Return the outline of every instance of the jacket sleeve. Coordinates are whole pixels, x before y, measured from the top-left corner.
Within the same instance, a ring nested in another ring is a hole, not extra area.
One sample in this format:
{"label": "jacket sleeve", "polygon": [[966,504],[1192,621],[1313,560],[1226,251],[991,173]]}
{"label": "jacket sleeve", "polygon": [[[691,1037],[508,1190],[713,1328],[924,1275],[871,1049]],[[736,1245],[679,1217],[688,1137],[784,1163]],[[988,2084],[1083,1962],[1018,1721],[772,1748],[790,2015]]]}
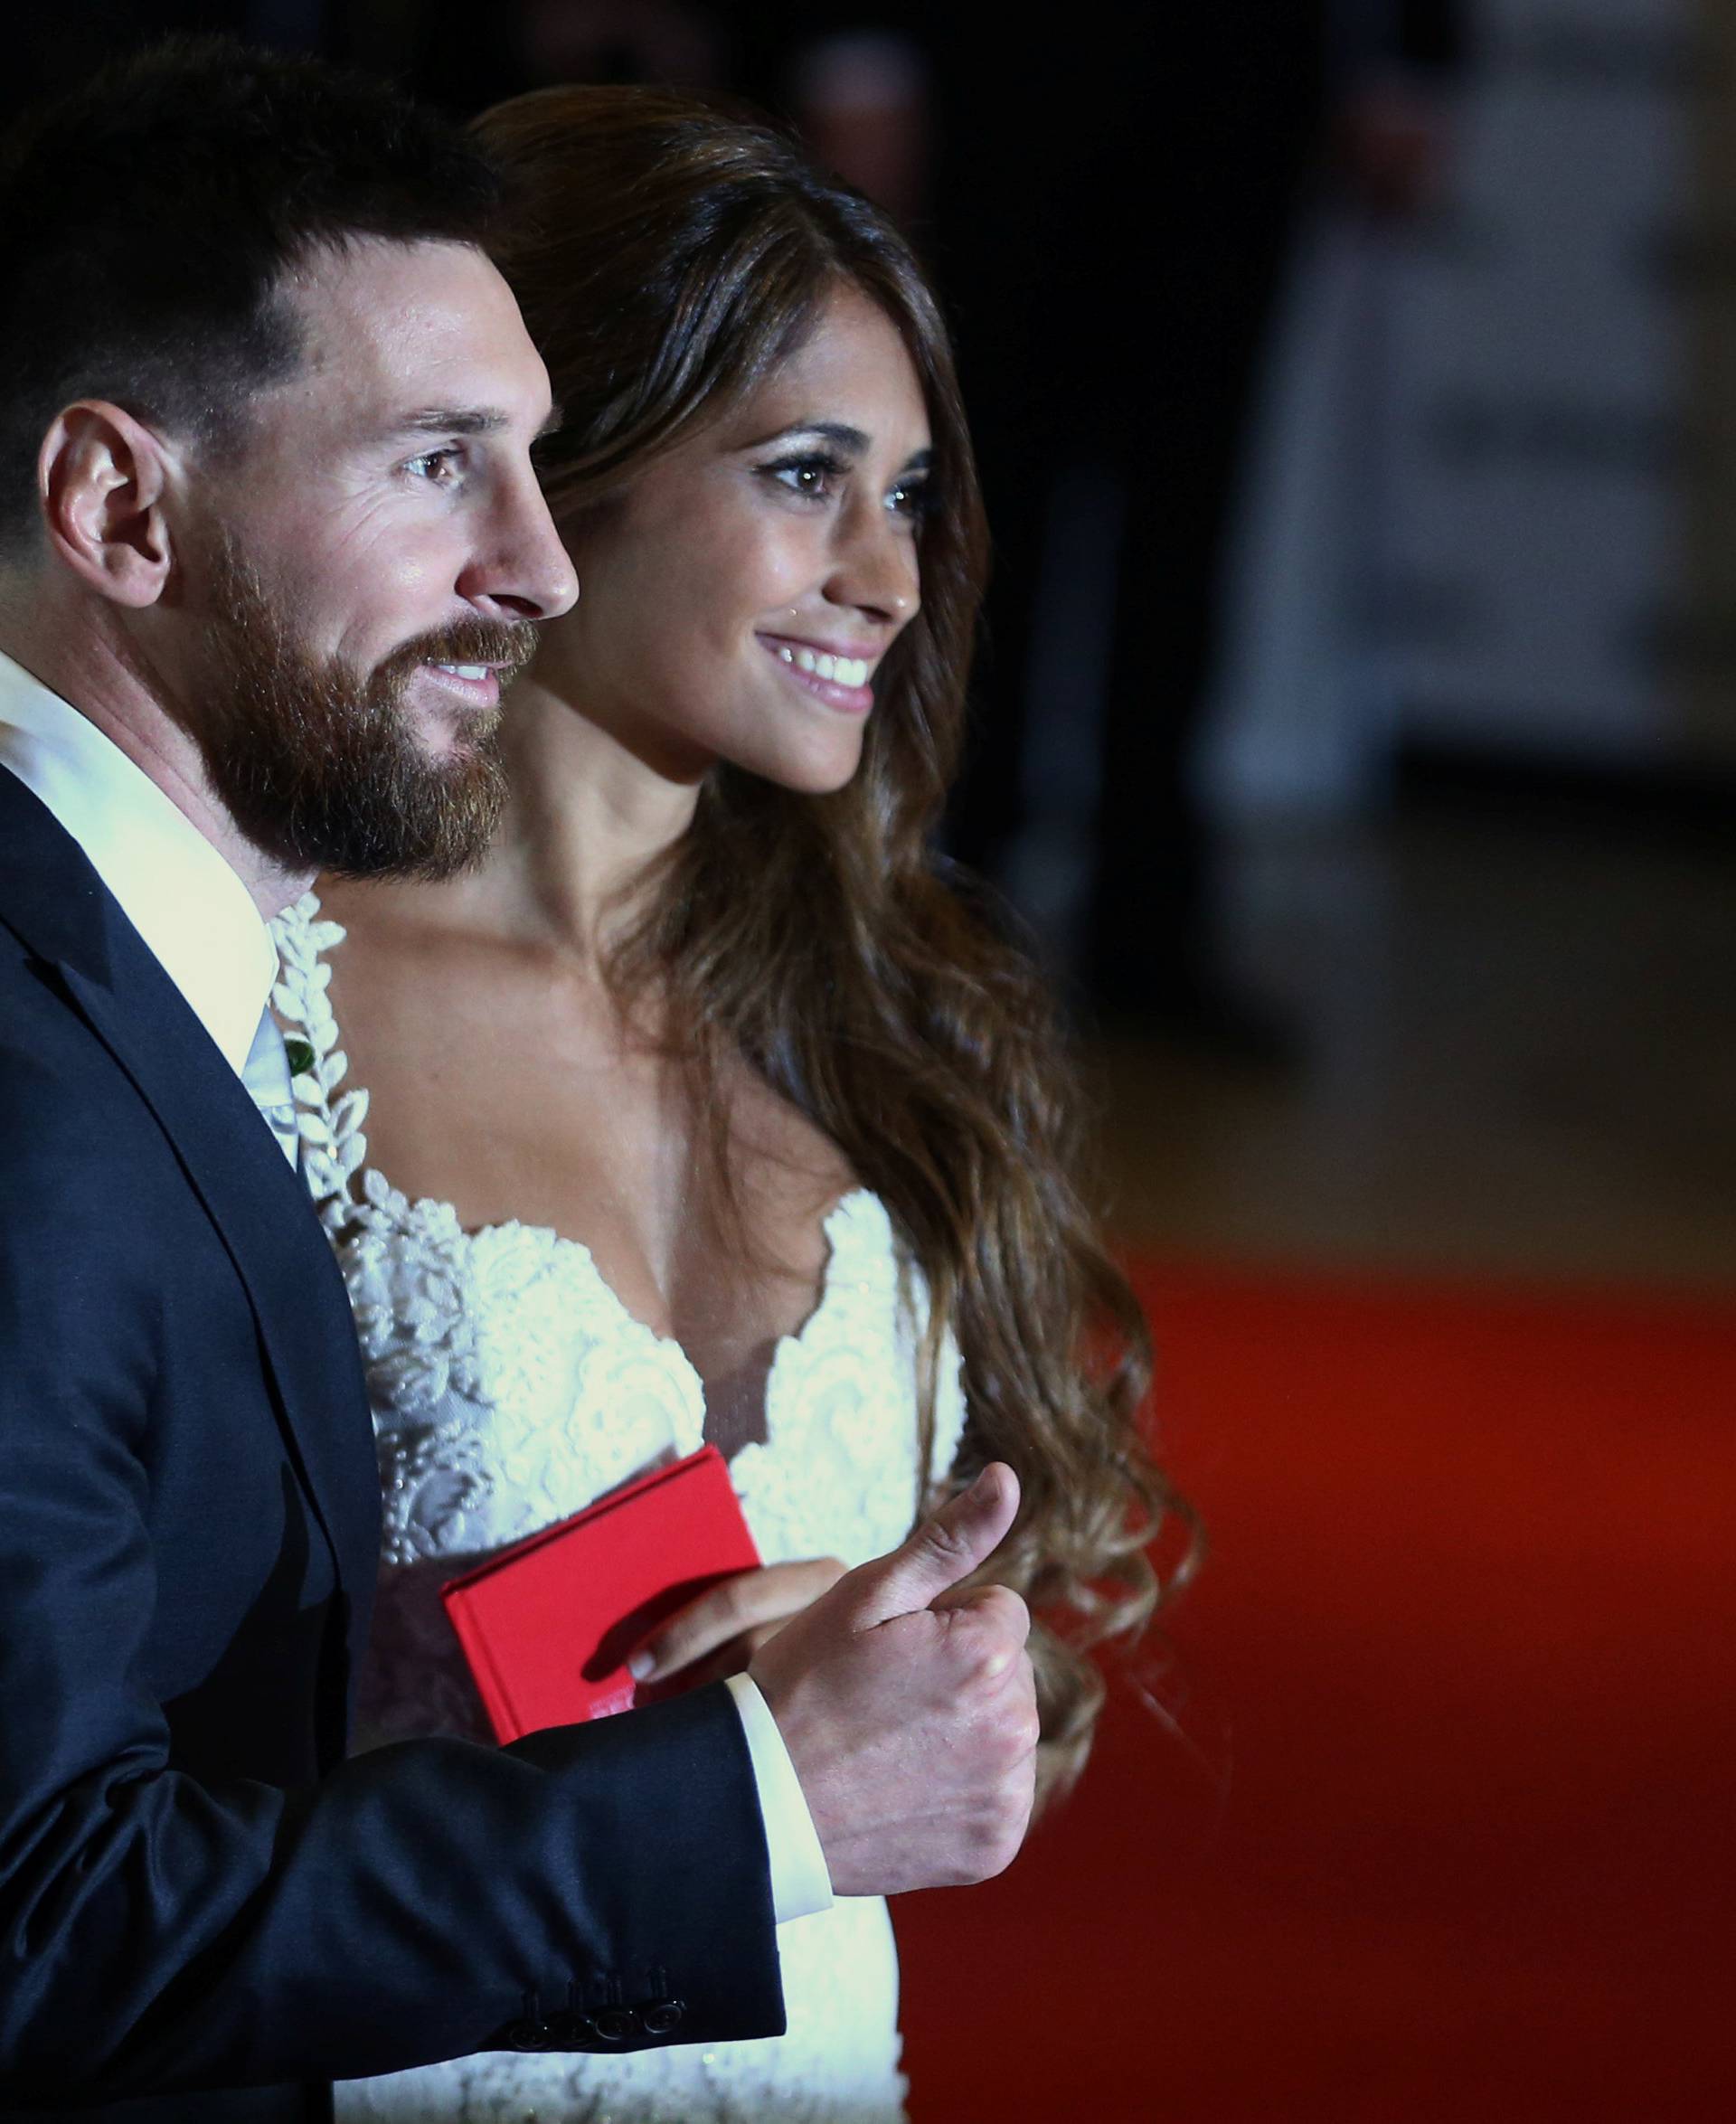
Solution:
{"label": "jacket sleeve", "polygon": [[90,1147],[101,1118],[79,1110],[16,1044],[0,1038],[0,2101],[95,2101],[197,2088],[366,2075],[489,2047],[616,2049],[779,2034],[783,2020],[764,1841],[741,1722],[721,1685],[643,1713],[534,1736],[505,1751],[437,1739],[377,1751],[302,1789],[193,1775],[173,1759],[168,1716],[146,1681],[146,1651],[169,1574],[153,1543],[153,1398],[160,1382],[163,1294],[156,1237],[125,1214],[126,1177]]}

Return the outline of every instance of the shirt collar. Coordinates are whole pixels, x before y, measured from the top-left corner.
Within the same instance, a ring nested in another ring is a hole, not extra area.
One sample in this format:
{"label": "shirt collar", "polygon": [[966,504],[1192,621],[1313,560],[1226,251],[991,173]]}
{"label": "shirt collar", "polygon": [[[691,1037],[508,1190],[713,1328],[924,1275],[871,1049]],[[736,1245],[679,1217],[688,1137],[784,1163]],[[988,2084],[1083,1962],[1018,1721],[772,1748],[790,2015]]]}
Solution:
{"label": "shirt collar", "polygon": [[241,878],[168,797],[84,715],[0,652],[0,762],[25,784],[71,835],[232,1068],[241,1071],[276,977],[278,958],[268,930]]}

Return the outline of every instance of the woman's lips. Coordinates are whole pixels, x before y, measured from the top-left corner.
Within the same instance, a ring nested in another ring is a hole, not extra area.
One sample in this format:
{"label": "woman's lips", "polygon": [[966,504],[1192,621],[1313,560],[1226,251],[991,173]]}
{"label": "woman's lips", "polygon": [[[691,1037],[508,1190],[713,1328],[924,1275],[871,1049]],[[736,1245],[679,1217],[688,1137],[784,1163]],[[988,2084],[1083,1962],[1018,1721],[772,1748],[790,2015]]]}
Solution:
{"label": "woman's lips", "polygon": [[[789,637],[762,635],[758,637],[790,680],[834,709],[851,714],[863,714],[873,705],[873,693],[866,679],[873,668],[874,658],[844,656]],[[839,676],[840,667],[848,675]]]}

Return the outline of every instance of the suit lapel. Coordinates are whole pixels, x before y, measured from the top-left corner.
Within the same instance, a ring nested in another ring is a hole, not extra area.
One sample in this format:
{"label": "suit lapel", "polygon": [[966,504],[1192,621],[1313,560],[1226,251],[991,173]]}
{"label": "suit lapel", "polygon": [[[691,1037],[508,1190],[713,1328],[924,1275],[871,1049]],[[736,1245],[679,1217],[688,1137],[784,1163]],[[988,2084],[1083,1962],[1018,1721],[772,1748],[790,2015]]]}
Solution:
{"label": "suit lapel", "polygon": [[73,842],[15,777],[0,770],[0,915],[37,955],[56,967],[67,995],[153,1112],[229,1252],[253,1308],[284,1439],[332,1547],[337,1576],[358,1622],[364,1626],[376,1564],[379,1525],[378,1475],[358,1351],[343,1281],[307,1194],[241,1081]]}

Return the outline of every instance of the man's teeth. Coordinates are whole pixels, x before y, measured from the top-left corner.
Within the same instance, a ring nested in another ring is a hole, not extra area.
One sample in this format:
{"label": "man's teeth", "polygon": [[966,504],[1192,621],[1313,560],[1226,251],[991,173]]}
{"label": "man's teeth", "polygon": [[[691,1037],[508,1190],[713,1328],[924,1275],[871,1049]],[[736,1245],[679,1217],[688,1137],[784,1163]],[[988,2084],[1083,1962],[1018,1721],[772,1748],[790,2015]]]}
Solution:
{"label": "man's teeth", "polygon": [[489,675],[490,667],[485,665],[465,665],[448,663],[439,663],[435,667],[470,681],[481,682]]}
{"label": "man's teeth", "polygon": [[861,687],[866,684],[869,667],[867,660],[846,657],[835,657],[828,654],[813,652],[804,647],[793,648],[787,646],[779,650],[781,660],[805,672],[845,686]]}

